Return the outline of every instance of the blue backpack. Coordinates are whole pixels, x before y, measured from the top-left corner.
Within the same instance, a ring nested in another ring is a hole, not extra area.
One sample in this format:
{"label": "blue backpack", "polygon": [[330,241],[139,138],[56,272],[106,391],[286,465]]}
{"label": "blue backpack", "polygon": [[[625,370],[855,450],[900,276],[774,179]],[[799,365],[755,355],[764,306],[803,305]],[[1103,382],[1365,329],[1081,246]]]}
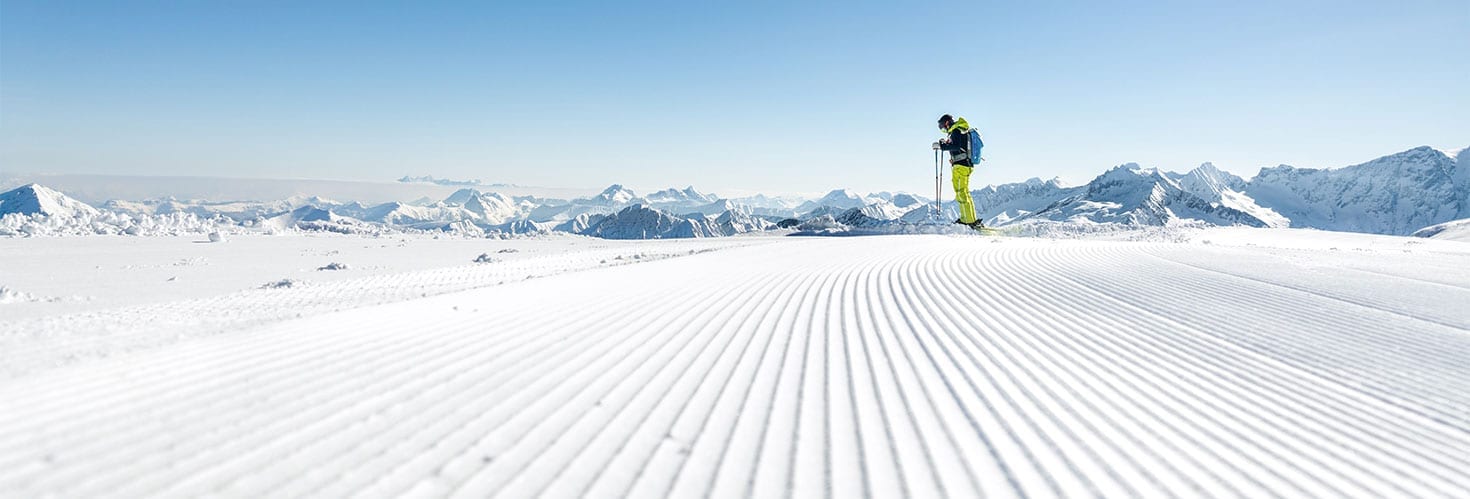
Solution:
{"label": "blue backpack", "polygon": [[984,145],[983,141],[977,130],[971,128],[968,133],[968,139],[970,143],[969,156],[970,164],[974,167],[978,167],[982,160],[981,151]]}

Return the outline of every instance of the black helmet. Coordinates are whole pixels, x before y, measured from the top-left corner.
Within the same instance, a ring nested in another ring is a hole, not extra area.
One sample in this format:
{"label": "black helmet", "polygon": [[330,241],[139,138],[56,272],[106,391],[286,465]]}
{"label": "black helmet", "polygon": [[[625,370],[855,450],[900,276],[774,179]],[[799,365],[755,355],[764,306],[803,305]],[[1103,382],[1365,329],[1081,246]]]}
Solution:
{"label": "black helmet", "polygon": [[955,119],[949,114],[943,114],[938,120],[939,128],[944,129],[953,124]]}

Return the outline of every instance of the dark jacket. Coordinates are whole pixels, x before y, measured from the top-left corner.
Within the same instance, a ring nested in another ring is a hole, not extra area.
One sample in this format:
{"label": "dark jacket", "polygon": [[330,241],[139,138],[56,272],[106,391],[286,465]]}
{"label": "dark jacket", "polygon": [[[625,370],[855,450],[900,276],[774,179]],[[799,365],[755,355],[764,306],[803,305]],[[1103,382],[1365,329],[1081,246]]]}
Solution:
{"label": "dark jacket", "polygon": [[951,165],[972,166],[969,156],[969,134],[970,128],[964,118],[957,118],[955,123],[948,130],[948,138],[941,142],[941,148],[950,154]]}

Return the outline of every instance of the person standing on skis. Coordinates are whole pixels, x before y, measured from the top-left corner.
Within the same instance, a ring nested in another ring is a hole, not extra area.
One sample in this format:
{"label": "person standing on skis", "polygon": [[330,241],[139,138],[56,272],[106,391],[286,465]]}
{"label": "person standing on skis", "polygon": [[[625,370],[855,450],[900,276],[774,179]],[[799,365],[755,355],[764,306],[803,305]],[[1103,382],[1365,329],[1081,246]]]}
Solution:
{"label": "person standing on skis", "polygon": [[970,126],[963,117],[955,118],[947,113],[939,118],[937,127],[948,135],[932,145],[936,149],[941,149],[949,153],[952,167],[952,182],[959,211],[959,218],[953,223],[965,225],[978,229],[984,226],[977,217],[974,203],[968,185],[970,176],[974,167],[970,158]]}

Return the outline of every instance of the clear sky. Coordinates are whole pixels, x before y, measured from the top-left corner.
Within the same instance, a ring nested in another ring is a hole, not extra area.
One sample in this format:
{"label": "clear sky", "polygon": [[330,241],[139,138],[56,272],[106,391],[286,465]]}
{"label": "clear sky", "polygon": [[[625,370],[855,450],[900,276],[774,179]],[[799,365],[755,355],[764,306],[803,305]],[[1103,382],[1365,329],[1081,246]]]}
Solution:
{"label": "clear sky", "polygon": [[614,182],[644,189],[691,185],[718,193],[809,193],[844,187],[863,191],[932,189],[934,121],[943,112],[964,116],[984,132],[988,160],[972,181],[981,184],[1055,177],[1081,184],[1110,166],[1130,162],[1182,172],[1207,160],[1249,178],[1262,166],[1339,167],[1421,145],[1454,148],[1470,145],[1470,3],[1463,1],[961,1],[517,2],[255,1],[68,2],[0,0],[0,171],[387,180],[414,174],[559,187],[600,187]]}

